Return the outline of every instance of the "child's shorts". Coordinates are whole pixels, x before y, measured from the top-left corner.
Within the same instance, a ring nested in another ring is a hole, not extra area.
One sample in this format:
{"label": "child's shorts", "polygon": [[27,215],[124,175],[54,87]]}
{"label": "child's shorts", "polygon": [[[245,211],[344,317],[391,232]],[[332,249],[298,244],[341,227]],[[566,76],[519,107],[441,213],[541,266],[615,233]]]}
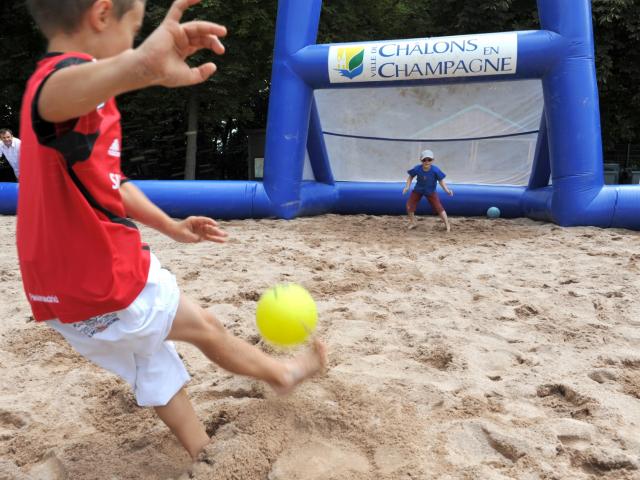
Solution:
{"label": "child's shorts", "polygon": [[425,196],[431,206],[433,213],[440,215],[439,214],[444,211],[444,209],[441,203],[437,192],[433,192],[429,194],[424,194],[420,192],[412,191],[406,204],[407,212],[412,213],[416,211],[418,204],[423,195]]}
{"label": "child's shorts", "polygon": [[180,293],[174,276],[168,271],[162,268],[156,257],[151,253],[151,261],[147,283],[143,290],[130,306],[123,310],[98,316],[85,321],[66,324],[53,320],[46,322],[64,336],[74,349],[82,355],[99,366],[116,374],[128,382],[134,390],[138,406],[165,406],[190,378],[172,342],[165,340],[169,333],[178,307]]}

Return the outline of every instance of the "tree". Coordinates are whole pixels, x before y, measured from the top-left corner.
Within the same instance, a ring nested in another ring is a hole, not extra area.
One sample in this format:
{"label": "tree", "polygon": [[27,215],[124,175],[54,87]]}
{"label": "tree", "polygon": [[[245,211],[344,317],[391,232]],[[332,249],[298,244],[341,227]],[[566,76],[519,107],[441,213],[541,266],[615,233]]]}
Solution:
{"label": "tree", "polygon": [[[277,4],[277,0],[204,0],[187,12],[187,18],[211,19],[228,26],[230,35],[224,40],[227,50],[225,55],[215,60],[220,72],[195,90],[199,101],[200,118],[198,142],[198,178],[246,178],[245,130],[265,127],[266,120]],[[318,42],[327,43],[519,30],[539,28],[535,3],[531,0],[482,0],[474,3],[464,0],[333,0],[324,2]],[[640,72],[640,50],[633,47],[640,39],[640,3],[636,0],[593,0],[597,66],[605,148],[611,148],[617,143],[640,142],[640,95],[637,83]],[[188,92],[184,89],[153,88],[124,95],[119,98],[125,136],[123,163],[126,171],[136,176],[151,178],[179,178],[183,174],[186,143]],[[21,2],[0,2],[0,124],[18,131],[20,102],[24,85],[38,58],[45,51],[45,44]],[[142,39],[162,21],[171,0],[148,2]],[[192,60],[194,64],[212,59],[210,53],[200,53]]]}
{"label": "tree", "polygon": [[45,51],[46,45],[44,39],[38,32],[27,12],[23,2],[1,2],[0,8],[0,128],[6,127],[11,129],[15,132],[19,132],[19,119],[20,107],[25,84],[28,78],[33,70],[38,59]]}
{"label": "tree", "polygon": [[[230,148],[230,145],[237,145],[236,137],[244,139],[244,130],[265,126],[276,14],[276,1],[238,0],[231,2],[216,0],[205,0],[187,12],[185,20],[196,18],[213,20],[227,26],[230,34],[225,40],[226,55],[213,59],[220,71],[205,83],[194,88],[199,99],[200,114],[198,156],[199,178],[245,178],[247,170],[246,161],[246,149]],[[135,158],[138,152],[148,151],[150,155],[162,155],[161,167],[164,171],[155,172],[153,176],[161,178],[176,178],[184,169],[187,94],[184,89],[169,90],[159,88],[141,91],[123,96],[119,103],[126,116],[123,125],[125,132],[130,134],[131,142],[127,138],[127,151],[125,155],[125,168],[130,167],[126,159]],[[165,0],[149,5],[142,39],[161,22],[171,1]],[[202,51],[190,60],[193,65],[212,60],[212,54]]]}
{"label": "tree", "polygon": [[594,0],[593,5],[594,26],[596,37],[596,63],[600,96],[601,119],[605,149],[611,149],[618,143],[640,143],[640,90],[637,85],[640,74],[640,51],[638,47],[640,43],[640,2],[633,0]]}

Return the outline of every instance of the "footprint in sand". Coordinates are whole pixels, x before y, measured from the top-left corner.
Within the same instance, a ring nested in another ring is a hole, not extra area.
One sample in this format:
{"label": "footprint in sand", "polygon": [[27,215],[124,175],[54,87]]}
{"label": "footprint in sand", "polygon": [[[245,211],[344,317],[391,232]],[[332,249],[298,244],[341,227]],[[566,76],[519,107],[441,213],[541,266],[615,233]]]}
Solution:
{"label": "footprint in sand", "polygon": [[624,393],[637,399],[640,399],[640,372],[631,371],[633,372],[626,372],[618,378],[618,382],[622,385]]}
{"label": "footprint in sand", "polygon": [[616,378],[616,374],[609,370],[602,369],[598,369],[593,371],[588,374],[588,377],[594,381],[601,384],[606,383],[609,381],[614,381]]}
{"label": "footprint in sand", "polygon": [[546,384],[538,387],[536,392],[538,397],[542,400],[545,406],[552,409],[556,414],[563,417],[582,418],[586,418],[592,416],[592,410],[598,405],[596,401],[580,394],[570,387],[562,384]]}
{"label": "footprint in sand", "polygon": [[442,371],[446,371],[452,369],[454,366],[454,357],[451,349],[446,346],[440,345],[432,346],[434,345],[419,345],[412,357],[417,361]]}
{"label": "footprint in sand", "polygon": [[618,359],[609,358],[604,360],[608,365],[614,365],[618,367],[615,371],[608,369],[597,369],[588,374],[589,378],[601,384],[610,382],[614,382],[621,386],[623,393],[635,398],[640,399],[640,359],[633,357],[625,357]]}
{"label": "footprint in sand", "polygon": [[465,467],[471,464],[491,463],[502,464],[506,462],[512,464],[533,451],[533,447],[527,443],[526,439],[500,432],[492,425],[481,422],[472,421],[458,424],[451,427],[446,435],[448,448],[448,460],[455,465]]}
{"label": "footprint in sand", "polygon": [[572,452],[572,464],[580,465],[585,472],[595,475],[600,476],[608,474],[607,478],[633,478],[625,476],[617,476],[625,474],[621,471],[637,471],[640,467],[638,460],[619,450],[608,448],[598,448],[592,447],[585,450]]}
{"label": "footprint in sand", "polygon": [[214,437],[220,428],[228,424],[232,421],[232,416],[224,409],[214,415],[206,422],[205,427],[207,433],[210,437]]}
{"label": "footprint in sand", "polygon": [[22,428],[27,425],[28,422],[27,415],[23,413],[18,413],[5,410],[0,410],[0,428],[9,428],[18,429]]}
{"label": "footprint in sand", "polygon": [[486,427],[482,427],[483,432],[489,445],[497,452],[505,458],[513,462],[514,462],[526,455],[526,446],[519,439],[497,432]]}
{"label": "footprint in sand", "polygon": [[636,357],[627,357],[620,359],[620,363],[626,368],[633,369],[640,369],[640,358]]}
{"label": "footprint in sand", "polygon": [[561,442],[563,446],[574,449],[584,449],[589,447],[594,439],[598,436],[597,428],[593,425],[589,423],[569,418],[554,419],[551,429],[555,434],[557,439]]}
{"label": "footprint in sand", "polygon": [[29,422],[29,418],[27,414],[20,412],[14,412],[6,410],[0,410],[0,440],[6,440],[12,437],[16,430],[19,430],[25,427]]}
{"label": "footprint in sand", "polygon": [[530,305],[524,304],[515,308],[514,311],[518,318],[525,318],[538,315],[539,313],[538,309]]}

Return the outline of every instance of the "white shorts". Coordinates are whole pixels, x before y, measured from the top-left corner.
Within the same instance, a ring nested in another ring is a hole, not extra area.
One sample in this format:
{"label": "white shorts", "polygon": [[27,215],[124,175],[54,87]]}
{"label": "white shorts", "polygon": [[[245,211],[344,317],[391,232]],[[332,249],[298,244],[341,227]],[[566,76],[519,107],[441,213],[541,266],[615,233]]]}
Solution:
{"label": "white shorts", "polygon": [[130,306],[123,310],[98,316],[85,321],[65,324],[55,320],[46,322],[63,335],[76,351],[99,366],[116,374],[129,383],[134,390],[138,406],[165,406],[190,378],[172,342],[165,340],[169,333],[178,307],[180,294],[175,278],[170,272],[162,268],[157,258],[152,254],[147,282],[143,290]]}

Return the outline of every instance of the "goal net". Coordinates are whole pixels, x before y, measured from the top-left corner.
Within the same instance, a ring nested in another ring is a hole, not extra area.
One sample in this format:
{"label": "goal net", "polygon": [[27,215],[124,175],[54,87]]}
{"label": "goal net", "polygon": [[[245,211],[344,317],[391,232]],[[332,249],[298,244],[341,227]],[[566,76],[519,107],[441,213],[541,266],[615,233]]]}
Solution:
{"label": "goal net", "polygon": [[[316,90],[315,96],[332,171],[336,181],[375,182],[397,182],[406,180],[406,171],[419,163],[419,152],[427,148],[434,152],[435,162],[446,174],[448,183],[503,185],[526,185],[529,179],[543,107],[542,86],[538,79],[506,82],[472,83],[411,87],[359,88]],[[304,179],[313,179],[308,159]]]}

